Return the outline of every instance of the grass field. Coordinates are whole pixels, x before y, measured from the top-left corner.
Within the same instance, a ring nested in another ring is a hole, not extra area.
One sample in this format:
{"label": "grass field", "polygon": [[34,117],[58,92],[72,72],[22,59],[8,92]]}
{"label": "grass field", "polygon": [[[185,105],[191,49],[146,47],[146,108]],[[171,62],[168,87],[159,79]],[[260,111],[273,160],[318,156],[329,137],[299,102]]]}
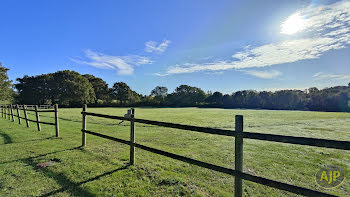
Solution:
{"label": "grass field", "polygon": [[[136,149],[136,166],[127,166],[129,158],[129,147],[119,143],[88,135],[86,148],[81,148],[81,109],[59,109],[61,138],[54,138],[54,127],[42,125],[42,131],[38,132],[33,122],[28,129],[23,125],[0,118],[0,196],[168,196],[233,196],[234,177],[188,164],[138,149]],[[285,144],[245,139],[244,144],[244,172],[295,185],[343,196],[350,196],[350,155],[348,151]],[[244,116],[244,127],[245,131],[350,141],[350,114],[346,113],[252,110],[208,109],[188,108],[136,108],[136,117],[146,119],[234,130],[234,116],[240,114]],[[234,168],[234,138],[140,124],[136,124],[136,142],[156,148],[229,168]],[[117,124],[121,121],[92,117],[88,117],[87,129],[129,140],[129,123]],[[345,181],[335,189],[322,189],[315,184],[315,174],[323,165],[340,165],[345,171]],[[294,194],[274,189],[243,180],[244,196],[295,196]],[[114,115],[122,115],[126,113],[127,108],[89,108],[88,111]],[[36,164],[50,160],[58,161],[57,165],[39,169]],[[53,122],[53,114],[43,113],[40,120]],[[30,114],[31,120],[36,116]]]}

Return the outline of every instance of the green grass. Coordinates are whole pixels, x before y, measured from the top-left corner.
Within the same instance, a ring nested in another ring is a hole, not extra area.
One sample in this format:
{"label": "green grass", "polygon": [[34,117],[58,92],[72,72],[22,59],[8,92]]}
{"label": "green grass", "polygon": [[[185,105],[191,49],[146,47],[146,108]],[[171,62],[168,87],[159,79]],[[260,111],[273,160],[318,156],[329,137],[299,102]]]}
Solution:
{"label": "green grass", "polygon": [[[178,161],[138,149],[136,149],[136,166],[127,166],[129,158],[129,147],[119,143],[88,135],[86,148],[81,148],[81,109],[59,109],[61,138],[54,138],[54,126],[42,125],[42,132],[37,132],[35,123],[31,123],[29,127],[0,118],[0,196],[144,196],[233,196],[234,177]],[[295,145],[244,139],[244,172],[295,185],[343,196],[350,196],[350,155],[348,151]],[[336,113],[289,111],[247,110],[180,108],[136,108],[136,117],[146,119],[201,126],[234,130],[234,116],[240,114],[244,116],[244,127],[245,131],[350,141],[350,113]],[[225,167],[234,168],[234,138],[140,124],[136,124],[136,142],[149,146]],[[88,117],[87,129],[129,140],[129,122],[117,124],[121,121],[92,117]],[[315,184],[315,174],[323,165],[339,165],[344,169],[346,180],[336,189],[322,189]],[[244,196],[295,196],[294,194],[274,189],[247,181],[243,181]],[[88,108],[89,111],[113,115],[122,115],[126,113],[127,108]],[[59,160],[57,165],[39,169],[36,164],[50,160]],[[51,113],[42,113],[41,120],[54,122]],[[31,119],[35,118],[34,114],[29,114]]]}

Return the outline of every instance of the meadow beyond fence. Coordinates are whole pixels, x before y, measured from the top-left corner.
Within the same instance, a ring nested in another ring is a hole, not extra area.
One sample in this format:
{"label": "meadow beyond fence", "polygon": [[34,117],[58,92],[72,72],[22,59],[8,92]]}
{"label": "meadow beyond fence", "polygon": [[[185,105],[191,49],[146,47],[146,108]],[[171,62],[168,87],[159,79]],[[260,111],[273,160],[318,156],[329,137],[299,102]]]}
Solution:
{"label": "meadow beyond fence", "polygon": [[[243,172],[243,139],[251,139],[285,143],[330,148],[350,151],[350,141],[342,141],[322,139],[299,137],[278,135],[246,132],[243,129],[243,116],[239,115],[236,115],[235,120],[235,131],[203,127],[192,126],[172,123],[155,121],[135,118],[135,109],[129,109],[127,114],[123,116],[115,116],[96,113],[88,112],[85,104],[82,112],[83,121],[82,136],[82,146],[86,146],[86,134],[89,134],[126,144],[130,146],[130,164],[134,166],[135,160],[135,147],[141,149],[168,157],[188,163],[199,166],[230,175],[235,176],[235,196],[242,197],[243,189],[242,179],[254,182],[260,184],[283,190],[297,194],[308,196],[335,196],[329,194],[309,189],[288,184],[253,175]],[[139,123],[159,126],[211,134],[224,136],[235,137],[235,169],[226,168],[186,157],[161,150],[142,145],[135,142],[135,122]],[[129,141],[91,131],[87,130],[87,120],[86,116],[92,116],[111,119],[116,119],[124,121],[130,121],[130,139]]]}
{"label": "meadow beyond fence", "polygon": [[[17,117],[19,125],[20,124],[22,124],[22,120],[24,120],[26,124],[27,127],[31,127],[30,126],[29,122],[35,122],[37,126],[37,130],[41,132],[41,125],[39,124],[44,124],[51,125],[55,126],[55,131],[56,137],[59,137],[59,129],[58,110],[58,106],[57,104],[53,106],[49,105],[39,105],[41,106],[35,105],[15,105],[10,104],[6,105],[0,105],[1,111],[1,116],[6,119],[11,120],[15,123],[15,118],[13,117]],[[54,114],[54,118],[55,122],[53,123],[40,121],[40,113],[44,113],[45,112],[53,112]],[[27,113],[28,111],[35,112],[35,115],[36,119],[34,120],[29,118]],[[23,112],[24,116],[25,117],[21,116],[21,111]],[[16,112],[16,114],[14,114],[14,109]]]}
{"label": "meadow beyond fence", "polygon": [[[326,164],[341,166],[348,175],[350,142],[348,132],[350,116],[346,113],[252,110],[233,110],[190,108],[140,108],[136,109],[116,108],[88,108],[84,105],[83,110],[75,108],[60,109],[61,138],[52,138],[51,134],[46,132],[36,132],[36,130],[47,130],[54,125],[50,120],[56,119],[58,131],[58,108],[34,106],[30,109],[24,105],[1,105],[1,114],[6,119],[1,120],[0,140],[4,138],[4,143],[0,145],[0,196],[24,196],[28,194],[35,196],[49,196],[53,194],[72,196],[108,196],[118,194],[129,196],[178,196],[184,194],[200,196],[238,196],[246,195],[277,196],[294,196],[298,194],[308,196],[348,196],[350,190],[348,179],[339,187],[330,190],[315,186],[315,170]],[[34,132],[25,132],[12,117],[20,117],[18,123],[34,122],[36,127],[26,129]],[[56,166],[38,170],[37,164],[49,161],[58,161]],[[50,123],[42,128],[36,126],[44,122]],[[174,159],[173,163],[162,156]],[[45,111],[49,116],[39,114]],[[266,131],[273,134],[260,133]],[[7,122],[9,118],[14,122]],[[105,139],[112,140],[107,143]],[[119,116],[113,114],[124,114]]]}

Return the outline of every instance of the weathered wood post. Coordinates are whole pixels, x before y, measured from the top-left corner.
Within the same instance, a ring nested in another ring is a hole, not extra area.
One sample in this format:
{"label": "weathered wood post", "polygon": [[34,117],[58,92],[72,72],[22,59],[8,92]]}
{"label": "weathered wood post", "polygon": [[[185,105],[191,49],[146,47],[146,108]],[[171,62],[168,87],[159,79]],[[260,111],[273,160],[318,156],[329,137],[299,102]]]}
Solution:
{"label": "weathered wood post", "polygon": [[21,124],[21,120],[20,113],[19,106],[17,103],[16,107],[18,119],[19,124]]}
{"label": "weathered wood post", "polygon": [[7,112],[6,108],[7,106],[5,104],[4,109],[4,118],[6,119],[7,114],[5,113],[7,113],[6,110]]}
{"label": "weathered wood post", "polygon": [[3,105],[1,105],[1,110],[2,118],[4,116],[3,113]]}
{"label": "weathered wood post", "polygon": [[135,109],[133,108],[132,107],[130,111],[127,112],[130,114],[130,165],[134,165],[135,161],[135,130],[134,121]]}
{"label": "weathered wood post", "polygon": [[240,176],[241,171],[242,173],[243,167],[243,116],[241,115],[236,115],[235,118],[235,134],[236,132],[235,141],[235,169],[238,173],[235,177],[235,187],[234,196],[237,197],[242,197],[242,179]]}
{"label": "weathered wood post", "polygon": [[38,131],[41,131],[40,121],[38,109],[38,105],[35,105],[35,109],[36,119]]}
{"label": "weathered wood post", "polygon": [[8,105],[8,110],[7,108],[8,113],[7,116],[8,114],[8,119],[11,120],[11,107],[12,106]]}
{"label": "weathered wood post", "polygon": [[26,105],[22,105],[25,118],[27,128],[28,127],[30,127],[29,124],[28,115],[27,114],[26,107],[27,109]]}
{"label": "weathered wood post", "polygon": [[11,109],[11,116],[12,122],[15,122],[13,109],[13,105],[11,103],[10,107]]}
{"label": "weathered wood post", "polygon": [[82,122],[82,130],[83,128],[82,135],[82,146],[86,146],[86,132],[85,134],[86,126],[86,114],[83,112],[86,112],[87,108],[87,105],[85,104],[83,105]]}
{"label": "weathered wood post", "polygon": [[59,137],[59,127],[58,112],[58,104],[55,104],[54,108],[55,110],[55,123],[56,133],[56,137]]}

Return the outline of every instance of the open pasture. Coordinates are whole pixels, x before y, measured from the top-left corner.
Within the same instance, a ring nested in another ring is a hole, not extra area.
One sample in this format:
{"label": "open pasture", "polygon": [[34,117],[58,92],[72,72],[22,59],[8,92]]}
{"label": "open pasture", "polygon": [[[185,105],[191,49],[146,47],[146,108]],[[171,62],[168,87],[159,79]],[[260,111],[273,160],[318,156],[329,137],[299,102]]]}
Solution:
{"label": "open pasture", "polygon": [[[136,149],[136,166],[127,166],[129,158],[129,146],[93,136],[87,134],[87,147],[81,148],[82,109],[59,109],[60,131],[60,138],[55,138],[55,127],[42,124],[42,131],[38,132],[35,124],[31,123],[30,128],[0,118],[0,196],[47,196],[51,195],[64,196],[114,196],[233,196],[234,178],[230,176]],[[349,175],[350,171],[350,153],[346,151],[244,139],[244,171],[259,176],[340,196],[350,195]],[[208,127],[234,130],[234,115],[244,115],[244,131],[350,141],[350,114],[346,113],[293,111],[248,110],[183,108],[136,108],[134,117],[145,119]],[[145,145],[210,163],[234,169],[234,138],[135,123],[136,142]],[[128,140],[130,131],[129,123],[120,121],[87,116],[87,129],[93,131]],[[323,165],[337,165],[344,169],[346,178],[342,185],[334,189],[326,190],[317,186],[315,182],[315,174]],[[295,196],[294,194],[274,189],[243,180],[244,196]],[[127,108],[87,108],[91,112],[121,116],[126,113]],[[37,164],[50,160],[58,161],[57,165],[38,169]],[[53,114],[44,114],[39,117],[43,121],[54,122]],[[30,117],[35,118],[34,113],[28,113]]]}

